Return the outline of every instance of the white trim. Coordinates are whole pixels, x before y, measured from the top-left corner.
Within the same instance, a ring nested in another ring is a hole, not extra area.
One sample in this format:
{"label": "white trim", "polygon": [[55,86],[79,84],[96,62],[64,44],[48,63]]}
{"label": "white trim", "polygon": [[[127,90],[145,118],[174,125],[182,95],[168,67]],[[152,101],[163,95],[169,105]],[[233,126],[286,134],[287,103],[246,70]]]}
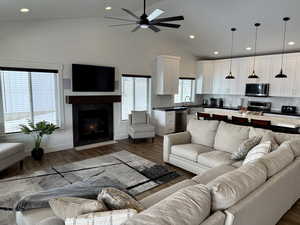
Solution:
{"label": "white trim", "polygon": [[112,141],[108,141],[94,144],[87,145],[76,147],[75,148],[76,151],[80,151],[88,149],[90,149],[103,146],[115,144],[118,142],[113,140]]}

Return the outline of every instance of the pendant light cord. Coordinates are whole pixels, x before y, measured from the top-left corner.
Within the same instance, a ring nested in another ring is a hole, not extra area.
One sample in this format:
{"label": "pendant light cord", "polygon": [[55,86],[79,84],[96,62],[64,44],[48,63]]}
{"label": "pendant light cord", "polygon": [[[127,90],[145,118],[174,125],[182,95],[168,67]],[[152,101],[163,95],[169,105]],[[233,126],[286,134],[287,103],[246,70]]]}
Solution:
{"label": "pendant light cord", "polygon": [[286,46],[285,44],[286,40],[286,33],[287,27],[287,23],[289,19],[290,18],[286,18],[282,19],[284,20],[284,27],[283,42],[282,50],[281,65],[281,71],[283,71],[284,63],[285,45]]}
{"label": "pendant light cord", "polygon": [[255,72],[256,62],[257,49],[257,45],[258,33],[258,27],[261,25],[257,23],[258,24],[255,24],[256,29],[255,36],[255,49],[254,53],[253,68],[253,74]]}
{"label": "pendant light cord", "polygon": [[144,14],[146,14],[146,0],[144,0]]}
{"label": "pendant light cord", "polygon": [[231,46],[231,52],[230,67],[230,74],[232,74],[232,58],[233,54],[234,42],[234,33],[236,30],[236,28],[233,28],[231,29],[232,33],[231,43],[232,41]]}

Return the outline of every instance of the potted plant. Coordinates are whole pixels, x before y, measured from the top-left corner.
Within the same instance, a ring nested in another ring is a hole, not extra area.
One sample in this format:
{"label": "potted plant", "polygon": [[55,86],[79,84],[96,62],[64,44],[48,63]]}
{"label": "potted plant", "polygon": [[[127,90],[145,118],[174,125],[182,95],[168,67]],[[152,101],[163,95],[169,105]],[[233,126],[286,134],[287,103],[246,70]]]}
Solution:
{"label": "potted plant", "polygon": [[32,135],[34,138],[35,145],[34,148],[31,153],[33,158],[36,160],[41,160],[43,156],[44,152],[44,151],[41,147],[42,140],[45,135],[51,135],[58,127],[53,124],[46,121],[42,121],[35,124],[29,120],[28,125],[20,125],[21,129],[21,132],[25,134]]}

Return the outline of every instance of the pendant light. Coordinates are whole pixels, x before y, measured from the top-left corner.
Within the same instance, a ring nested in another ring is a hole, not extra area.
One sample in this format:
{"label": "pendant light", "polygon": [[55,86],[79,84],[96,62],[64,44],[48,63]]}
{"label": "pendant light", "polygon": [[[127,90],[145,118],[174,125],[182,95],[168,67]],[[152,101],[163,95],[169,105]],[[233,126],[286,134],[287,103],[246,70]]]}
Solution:
{"label": "pendant light", "polygon": [[232,74],[232,58],[233,54],[234,40],[234,33],[236,30],[236,28],[231,28],[232,35],[231,44],[231,52],[230,63],[230,67],[229,74],[224,78],[227,79],[235,79],[235,78]]}
{"label": "pendant light", "polygon": [[252,74],[251,74],[247,77],[250,79],[257,79],[260,77],[256,75],[255,71],[256,63],[257,47],[257,41],[258,33],[258,29],[261,24],[260,23],[256,23],[254,24],[255,28],[255,48],[253,60],[253,70]]}
{"label": "pendant light", "polygon": [[284,23],[284,27],[283,42],[282,54],[281,61],[281,68],[280,73],[275,76],[275,78],[287,78],[287,75],[283,73],[284,63],[285,48],[286,44],[285,41],[286,43],[286,32],[287,22],[291,19],[288,17],[284,17],[286,18],[283,18]]}

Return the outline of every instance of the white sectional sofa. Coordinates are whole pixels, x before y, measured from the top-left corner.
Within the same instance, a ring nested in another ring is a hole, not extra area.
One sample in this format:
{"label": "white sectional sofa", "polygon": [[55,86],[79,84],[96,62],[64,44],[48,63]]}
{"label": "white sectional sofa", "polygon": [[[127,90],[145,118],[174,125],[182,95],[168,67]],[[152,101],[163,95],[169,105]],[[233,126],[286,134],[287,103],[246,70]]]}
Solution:
{"label": "white sectional sofa", "polygon": [[1,171],[18,162],[20,162],[20,166],[22,169],[23,163],[23,159],[24,159],[26,155],[25,152],[25,148],[24,144],[18,143],[0,143],[0,171]]}
{"label": "white sectional sofa", "polygon": [[[282,216],[300,197],[300,144],[299,135],[274,134],[280,145],[278,149],[253,162],[245,164],[231,160],[230,156],[242,141],[252,136],[260,135],[270,131],[238,126],[216,121],[203,121],[191,120],[187,132],[169,135],[165,137],[164,150],[164,161],[198,174],[194,177],[183,181],[149,196],[140,201],[145,210],[129,219],[124,225],[275,225]],[[51,209],[39,209],[21,213],[17,211],[17,225],[37,225],[43,219],[54,215]]]}

